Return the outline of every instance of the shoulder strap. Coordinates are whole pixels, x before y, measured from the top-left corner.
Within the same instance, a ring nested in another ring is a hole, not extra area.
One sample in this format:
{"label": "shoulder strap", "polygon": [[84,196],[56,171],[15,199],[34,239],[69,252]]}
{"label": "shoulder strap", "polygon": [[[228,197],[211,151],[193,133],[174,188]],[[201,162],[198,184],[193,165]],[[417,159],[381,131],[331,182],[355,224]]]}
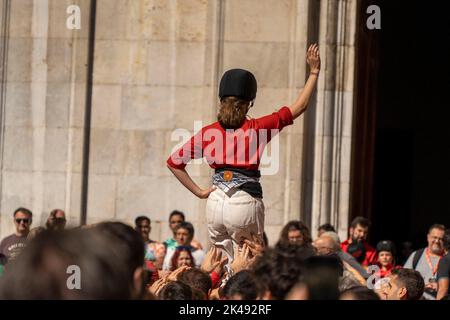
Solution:
{"label": "shoulder strap", "polygon": [[422,249],[417,250],[413,258],[413,260],[412,265],[414,270],[415,270],[419,261],[419,260],[423,253],[425,249],[426,248],[422,248]]}

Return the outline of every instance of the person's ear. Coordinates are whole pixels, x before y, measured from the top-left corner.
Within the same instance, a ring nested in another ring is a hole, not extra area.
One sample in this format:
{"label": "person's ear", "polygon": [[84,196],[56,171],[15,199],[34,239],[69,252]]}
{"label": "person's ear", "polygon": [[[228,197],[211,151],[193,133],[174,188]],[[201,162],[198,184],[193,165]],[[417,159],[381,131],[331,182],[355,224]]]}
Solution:
{"label": "person's ear", "polygon": [[407,289],[403,287],[401,287],[398,291],[397,295],[398,295],[399,300],[406,300],[407,298]]}

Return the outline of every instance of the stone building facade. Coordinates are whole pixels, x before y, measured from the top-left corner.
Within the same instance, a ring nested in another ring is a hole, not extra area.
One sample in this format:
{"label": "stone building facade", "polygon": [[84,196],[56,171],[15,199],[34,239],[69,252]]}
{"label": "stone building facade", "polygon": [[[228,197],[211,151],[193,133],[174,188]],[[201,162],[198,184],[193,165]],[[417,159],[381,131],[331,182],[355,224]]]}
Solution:
{"label": "stone building facade", "polygon": [[[60,208],[67,211],[70,225],[116,219],[132,223],[136,215],[147,214],[152,220],[152,238],[162,240],[170,236],[166,218],[172,209],[183,210],[196,228],[196,238],[206,243],[205,200],[198,200],[178,182],[166,168],[165,161],[177,142],[171,139],[175,129],[184,128],[193,133],[195,121],[214,122],[217,112],[217,85],[223,72],[231,68],[251,69],[258,81],[258,95],[250,115],[256,118],[293,102],[305,81],[308,71],[305,61],[306,47],[316,41],[321,48],[322,68],[317,91],[307,111],[294,125],[283,130],[279,137],[279,172],[262,178],[266,211],[266,230],[271,243],[275,242],[282,227],[289,220],[302,218],[315,231],[320,223],[330,222],[337,227],[341,237],[345,236],[349,218],[350,172],[352,145],[352,124],[355,84],[354,73],[357,0],[97,0],[93,11],[92,0],[2,0],[0,8],[1,42],[1,141],[0,237],[13,232],[12,213],[19,206],[29,207],[34,213],[33,226],[43,224],[52,208]],[[207,165],[193,165],[186,168],[201,186],[209,185],[211,171]],[[70,4],[80,7],[81,29],[70,30],[66,26]]]}

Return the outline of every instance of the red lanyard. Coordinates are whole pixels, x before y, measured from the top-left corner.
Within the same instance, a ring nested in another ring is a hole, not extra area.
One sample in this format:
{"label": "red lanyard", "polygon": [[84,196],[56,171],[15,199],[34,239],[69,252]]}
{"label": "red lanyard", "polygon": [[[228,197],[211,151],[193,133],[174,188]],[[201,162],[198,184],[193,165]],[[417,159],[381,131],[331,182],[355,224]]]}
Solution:
{"label": "red lanyard", "polygon": [[429,250],[427,247],[426,252],[426,256],[427,262],[429,266],[431,271],[432,271],[432,276],[434,277],[437,272],[440,260],[441,260],[442,256],[439,256],[439,258],[435,268],[434,269],[430,258]]}

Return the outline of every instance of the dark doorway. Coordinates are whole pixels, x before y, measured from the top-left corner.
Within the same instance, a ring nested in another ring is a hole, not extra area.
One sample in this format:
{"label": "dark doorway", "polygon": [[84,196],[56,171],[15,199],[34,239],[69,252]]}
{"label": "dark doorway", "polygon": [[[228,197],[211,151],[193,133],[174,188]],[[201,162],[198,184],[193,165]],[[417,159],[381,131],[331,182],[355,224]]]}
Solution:
{"label": "dark doorway", "polygon": [[[432,223],[441,223],[450,228],[450,120],[447,116],[450,105],[450,22],[450,12],[443,1],[370,1],[362,0],[359,7],[360,19],[358,33],[357,87],[355,108],[354,143],[352,162],[351,217],[362,215],[371,218],[373,224],[370,239],[373,244],[382,239],[393,239],[398,245],[403,241],[410,240],[416,248],[425,245],[427,229]],[[366,9],[371,3],[381,7],[381,30],[367,30],[365,23],[368,16]]]}

